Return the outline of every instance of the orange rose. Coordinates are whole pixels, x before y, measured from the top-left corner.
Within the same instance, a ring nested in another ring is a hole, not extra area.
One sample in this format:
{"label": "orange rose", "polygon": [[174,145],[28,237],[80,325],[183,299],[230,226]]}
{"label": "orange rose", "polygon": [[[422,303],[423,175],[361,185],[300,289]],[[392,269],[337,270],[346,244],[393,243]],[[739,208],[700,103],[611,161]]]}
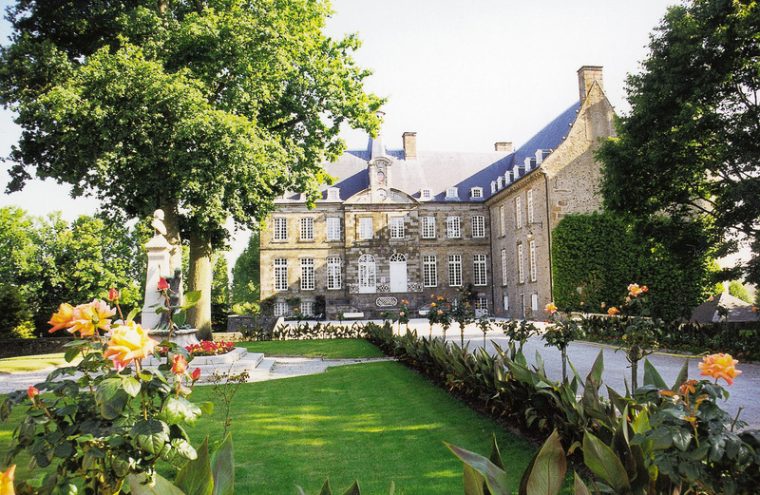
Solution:
{"label": "orange rose", "polygon": [[155,346],[159,343],[149,337],[141,326],[133,321],[129,321],[113,329],[104,356],[112,360],[116,369],[120,371],[134,361],[140,361],[146,357],[153,353]]}
{"label": "orange rose", "polygon": [[637,284],[633,283],[628,285],[628,289],[629,295],[632,298],[638,297],[640,295],[648,291],[648,288],[645,286],[642,287]]}
{"label": "orange rose", "polygon": [[718,353],[710,355],[704,357],[702,361],[698,366],[702,376],[708,376],[717,380],[721,378],[725,380],[728,385],[732,385],[735,378],[743,372],[735,368],[738,363],[730,354]]}
{"label": "orange rose", "polygon": [[607,314],[610,316],[614,316],[619,314],[620,312],[620,311],[617,307],[613,306],[608,309]]}
{"label": "orange rose", "polygon": [[557,307],[552,301],[545,306],[545,311],[553,315],[554,314],[557,312]]}
{"label": "orange rose", "polygon": [[679,392],[684,396],[696,393],[696,387],[697,381],[692,379],[685,382],[679,387]]}
{"label": "orange rose", "polygon": [[74,308],[73,312],[72,323],[68,331],[71,333],[79,332],[81,337],[86,337],[94,335],[99,330],[108,331],[111,327],[111,321],[110,317],[116,313],[116,310],[110,307],[105,301],[96,299],[89,303],[80,305]]}
{"label": "orange rose", "polygon": [[27,390],[27,394],[30,400],[34,401],[34,398],[40,394],[39,389],[33,386],[29,386]]}
{"label": "orange rose", "polygon": [[74,311],[74,307],[67,303],[62,303],[59,307],[58,311],[52,315],[48,323],[53,326],[48,333],[53,333],[63,328],[67,328],[73,324],[72,322]]}
{"label": "orange rose", "polygon": [[193,382],[197,381],[201,376],[201,370],[200,368],[196,368],[192,371],[191,376],[191,378]]}
{"label": "orange rose", "polygon": [[172,364],[171,372],[177,375],[181,375],[186,372],[188,363],[184,356],[178,354],[173,357]]}
{"label": "orange rose", "polygon": [[14,481],[15,475],[15,471],[16,465],[12,465],[4,472],[0,473],[0,495],[15,495]]}

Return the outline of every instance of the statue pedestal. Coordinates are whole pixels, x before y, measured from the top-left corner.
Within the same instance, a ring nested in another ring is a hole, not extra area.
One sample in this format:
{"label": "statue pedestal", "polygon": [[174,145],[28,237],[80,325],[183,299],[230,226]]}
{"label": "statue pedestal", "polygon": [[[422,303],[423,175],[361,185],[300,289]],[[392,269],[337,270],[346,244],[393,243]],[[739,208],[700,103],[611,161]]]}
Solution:
{"label": "statue pedestal", "polygon": [[169,330],[150,330],[148,330],[148,335],[159,342],[164,340],[168,340],[182,347],[186,347],[186,346],[199,343],[197,336],[197,329],[179,329],[174,331],[171,339],[169,336]]}

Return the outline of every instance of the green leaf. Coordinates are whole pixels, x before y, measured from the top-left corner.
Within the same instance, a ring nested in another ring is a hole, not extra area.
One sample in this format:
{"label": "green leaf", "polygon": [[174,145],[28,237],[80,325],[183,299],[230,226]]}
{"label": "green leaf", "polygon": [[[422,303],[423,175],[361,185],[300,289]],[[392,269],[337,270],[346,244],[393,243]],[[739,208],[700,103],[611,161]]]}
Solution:
{"label": "green leaf", "polygon": [[176,438],[171,440],[172,451],[183,458],[189,460],[193,460],[197,459],[197,453],[194,447],[186,440],[182,438]]}
{"label": "green leaf", "polygon": [[200,301],[201,295],[201,291],[189,291],[184,294],[184,302],[181,307],[181,309],[188,309],[193,307]]}
{"label": "green leaf", "polygon": [[590,491],[583,481],[578,475],[577,473],[574,473],[574,495],[591,495]]}
{"label": "green leaf", "polygon": [[135,306],[128,314],[126,320],[127,322],[132,321],[133,321],[136,316],[140,313],[140,309],[136,307]]}
{"label": "green leaf", "polygon": [[229,433],[214,455],[211,464],[214,483],[213,495],[234,495],[234,464],[233,445],[231,436]]}
{"label": "green leaf", "polygon": [[649,360],[645,358],[644,365],[644,372],[643,385],[653,385],[661,390],[668,389],[667,385],[659,373]]}
{"label": "green leaf", "polygon": [[673,385],[671,389],[673,392],[677,392],[682,384],[687,381],[688,377],[689,360],[686,359],[677,376]]}
{"label": "green leaf", "polygon": [[640,434],[650,430],[651,428],[649,417],[647,410],[643,409],[635,415],[631,424],[632,429],[635,434]]}
{"label": "green leaf", "polygon": [[485,495],[486,491],[486,482],[484,477],[472,467],[465,463],[463,466],[464,470],[463,475],[464,495]]}
{"label": "green leaf", "polygon": [[155,455],[160,454],[165,447],[170,442],[169,431],[169,426],[162,421],[154,419],[136,421],[132,428],[131,433],[135,446],[146,452]]}
{"label": "green leaf", "polygon": [[678,429],[673,434],[673,443],[675,447],[682,451],[686,451],[688,448],[693,436],[691,433],[682,429]]}
{"label": "green leaf", "polygon": [[492,444],[491,453],[489,459],[493,464],[502,469],[504,469],[504,464],[501,455],[500,450],[498,446],[495,434],[492,434]]}
{"label": "green leaf", "polygon": [[361,495],[361,492],[357,481],[354,481],[352,485],[350,486],[348,490],[345,491],[343,495]]}
{"label": "green leaf", "polygon": [[135,378],[131,376],[127,376],[122,378],[122,385],[123,389],[126,393],[132,397],[136,397],[140,393],[141,385],[139,381]]}
{"label": "green leaf", "polygon": [[207,436],[202,445],[197,451],[197,457],[194,461],[189,461],[179,472],[176,479],[176,485],[188,495],[213,495],[214,483],[210,462],[208,446],[208,438]]}
{"label": "green leaf", "polygon": [[187,311],[183,310],[177,310],[173,316],[173,320],[174,324],[180,327],[186,324],[187,320]]}
{"label": "green leaf", "polygon": [[561,490],[566,472],[567,466],[566,456],[561,444],[558,432],[555,430],[544,443],[533,461],[526,485],[527,493],[531,495],[556,495]]}
{"label": "green leaf", "polygon": [[183,491],[157,473],[154,476],[152,483],[146,484],[147,476],[141,472],[140,474],[131,474],[127,476],[126,481],[132,495],[186,495]]}
{"label": "green leaf", "polygon": [[101,415],[105,419],[112,420],[118,417],[122,412],[128,401],[128,395],[124,390],[122,386],[122,380],[119,376],[114,378],[107,378],[99,383],[95,391],[95,400]]}
{"label": "green leaf", "polygon": [[628,476],[622,464],[613,450],[593,434],[586,432],[583,439],[583,445],[584,463],[592,472],[610,486],[618,493],[626,492],[630,490],[630,484]]}
{"label": "green leaf", "polygon": [[201,408],[183,397],[174,397],[172,396],[167,399],[161,411],[161,417],[170,424],[183,423],[183,422],[190,423],[194,422],[202,413]]}
{"label": "green leaf", "polygon": [[320,495],[332,495],[332,491],[330,487],[329,479],[326,479],[320,491]]}
{"label": "green leaf", "polygon": [[478,454],[450,444],[444,443],[460,460],[482,475],[485,480],[487,486],[493,495],[498,495],[509,494],[507,476],[505,472],[486,458]]}
{"label": "green leaf", "polygon": [[70,363],[81,353],[81,349],[78,347],[70,347],[68,348],[67,348],[64,354],[64,358],[67,363]]}

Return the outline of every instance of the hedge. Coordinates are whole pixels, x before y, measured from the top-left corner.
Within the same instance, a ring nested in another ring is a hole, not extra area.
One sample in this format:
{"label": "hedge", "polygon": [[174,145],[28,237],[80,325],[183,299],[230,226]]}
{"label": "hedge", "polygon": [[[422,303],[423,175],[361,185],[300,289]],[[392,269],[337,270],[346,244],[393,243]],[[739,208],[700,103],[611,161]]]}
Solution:
{"label": "hedge", "polygon": [[646,225],[624,216],[607,212],[569,215],[562,219],[553,232],[552,241],[553,278],[555,302],[562,310],[585,311],[598,311],[603,303],[608,306],[621,304],[626,294],[626,286],[633,282],[648,285],[651,291],[652,315],[670,321],[690,314],[691,309],[702,303],[712,288],[710,268],[711,260],[706,227],[700,223],[678,224],[666,218],[660,218]]}

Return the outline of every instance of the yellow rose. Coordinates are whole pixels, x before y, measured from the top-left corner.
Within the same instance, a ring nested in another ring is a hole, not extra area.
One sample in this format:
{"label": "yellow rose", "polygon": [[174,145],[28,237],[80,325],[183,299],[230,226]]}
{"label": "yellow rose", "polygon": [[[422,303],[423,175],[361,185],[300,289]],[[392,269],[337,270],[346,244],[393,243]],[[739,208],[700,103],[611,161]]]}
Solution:
{"label": "yellow rose", "polygon": [[71,333],[79,332],[81,337],[86,337],[94,335],[99,330],[108,331],[111,326],[111,317],[115,315],[116,310],[108,305],[105,301],[96,299],[90,303],[80,305],[74,308],[73,312],[72,323],[68,331]]}
{"label": "yellow rose", "polygon": [[130,321],[113,329],[104,356],[112,360],[116,369],[120,370],[127,366],[134,361],[140,361],[146,357],[153,353],[154,349],[158,342],[150,338],[141,326],[132,321]]}
{"label": "yellow rose", "polygon": [[64,328],[71,326],[74,313],[74,307],[67,303],[62,303],[59,307],[58,311],[51,316],[51,318],[48,322],[52,327],[49,331],[50,334]]}
{"label": "yellow rose", "polygon": [[6,471],[0,474],[0,495],[15,495],[14,483],[15,471],[16,465],[11,465]]}
{"label": "yellow rose", "polygon": [[614,316],[619,314],[620,312],[620,311],[617,307],[613,306],[609,308],[607,312],[609,316]]}
{"label": "yellow rose", "polygon": [[702,361],[698,366],[702,376],[708,376],[714,378],[716,381],[721,378],[725,380],[728,385],[732,385],[735,378],[743,372],[735,368],[738,363],[730,354],[718,353],[710,355],[704,357]]}
{"label": "yellow rose", "polygon": [[545,306],[545,311],[551,314],[553,314],[557,312],[557,307],[552,301]]}

